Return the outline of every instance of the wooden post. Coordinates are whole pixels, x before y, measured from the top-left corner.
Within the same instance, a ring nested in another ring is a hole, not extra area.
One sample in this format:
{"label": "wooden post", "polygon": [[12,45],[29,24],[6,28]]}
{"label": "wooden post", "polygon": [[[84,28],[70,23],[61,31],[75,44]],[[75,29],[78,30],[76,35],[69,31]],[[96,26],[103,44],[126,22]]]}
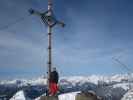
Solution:
{"label": "wooden post", "polygon": [[[48,87],[48,91],[50,91],[50,75],[52,67],[52,27],[50,26],[51,24],[50,20],[48,23],[48,72],[47,81]],[[48,0],[48,10],[49,16],[52,16],[52,1],[50,0]]]}

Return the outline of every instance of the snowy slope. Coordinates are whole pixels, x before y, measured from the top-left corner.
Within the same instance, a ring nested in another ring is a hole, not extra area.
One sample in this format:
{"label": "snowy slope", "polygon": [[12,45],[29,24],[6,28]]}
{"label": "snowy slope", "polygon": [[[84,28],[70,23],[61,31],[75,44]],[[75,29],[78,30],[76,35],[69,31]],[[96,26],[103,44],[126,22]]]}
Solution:
{"label": "snowy slope", "polygon": [[[79,93],[81,92],[79,91],[77,92],[75,92],[65,93],[58,96],[58,99],[61,100],[75,100],[75,98],[78,92]],[[34,100],[40,100],[40,97],[39,97]],[[42,96],[43,96],[43,95],[42,94]]]}
{"label": "snowy slope", "polygon": [[75,100],[75,98],[78,92],[79,93],[81,92],[80,91],[76,92],[74,92],[62,94],[58,96],[59,100]]}
{"label": "snowy slope", "polygon": [[[81,92],[79,90],[78,92],[74,92],[66,93],[59,95],[58,98],[60,100],[75,100],[76,95],[78,95],[76,94]],[[40,97],[38,97],[34,100],[40,100]],[[42,95],[43,96],[46,94]]]}
{"label": "snowy slope", "polygon": [[121,100],[133,100],[133,89],[131,90],[130,90],[125,94]]}
{"label": "snowy slope", "polygon": [[130,88],[129,87],[129,83],[119,83],[114,85],[113,84],[113,88],[117,88],[120,87],[124,89],[125,90],[129,90]]}
{"label": "snowy slope", "polygon": [[16,93],[10,100],[27,100],[23,91],[20,91]]}

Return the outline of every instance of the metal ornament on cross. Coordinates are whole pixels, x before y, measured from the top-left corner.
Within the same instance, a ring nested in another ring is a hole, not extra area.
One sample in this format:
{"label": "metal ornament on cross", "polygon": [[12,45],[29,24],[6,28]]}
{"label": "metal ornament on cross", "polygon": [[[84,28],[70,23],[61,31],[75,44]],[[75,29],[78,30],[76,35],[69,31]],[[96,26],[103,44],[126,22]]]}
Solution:
{"label": "metal ornament on cross", "polygon": [[46,24],[44,25],[51,27],[51,28],[55,26],[57,24],[63,27],[66,25],[61,21],[57,20],[54,15],[52,8],[52,4],[51,0],[49,0],[48,3],[48,10],[42,13],[42,12],[37,11],[33,9],[31,9],[29,10],[30,14],[32,14],[40,16],[43,22],[44,23]]}
{"label": "metal ornament on cross", "polygon": [[42,20],[43,23],[47,26],[48,26],[48,80],[47,85],[48,83],[48,88],[50,91],[50,83],[49,85],[50,81],[49,83],[50,79],[50,75],[52,67],[52,28],[56,25],[61,25],[59,26],[63,27],[66,25],[62,22],[57,20],[54,15],[52,7],[53,3],[52,5],[52,0],[48,0],[48,10],[44,12],[40,12],[33,9],[31,9],[30,8],[29,13],[33,15],[34,13],[34,15],[38,15]]}

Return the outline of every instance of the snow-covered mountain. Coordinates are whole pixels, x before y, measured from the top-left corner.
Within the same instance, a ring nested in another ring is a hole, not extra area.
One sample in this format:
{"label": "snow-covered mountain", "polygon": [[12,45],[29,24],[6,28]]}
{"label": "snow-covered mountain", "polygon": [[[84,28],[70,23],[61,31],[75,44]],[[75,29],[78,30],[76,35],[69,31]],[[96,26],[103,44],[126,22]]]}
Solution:
{"label": "snow-covered mountain", "polygon": [[[129,77],[127,74],[123,75],[118,74],[120,75],[106,76],[95,75],[87,76],[77,76],[65,77],[61,77],[59,82],[60,90],[61,90],[60,93],[66,93],[78,91],[86,91],[91,90],[95,92],[96,92],[97,95],[102,97],[106,99],[104,100],[108,100],[109,97],[110,99],[111,100],[120,100],[123,96],[132,86],[133,82],[131,78],[133,75]],[[38,78],[38,79],[27,80],[23,79],[24,80],[20,80],[4,81],[0,81],[0,87],[1,87],[0,91],[0,95],[6,91],[6,93],[8,89],[9,90],[14,90],[13,95],[16,91],[23,90],[25,94],[26,93],[28,97],[32,98],[32,99],[37,97],[37,96],[41,95],[45,92],[46,88],[46,82],[47,80],[42,78]],[[10,94],[11,96],[11,93],[8,93],[7,94],[7,95]]]}
{"label": "snow-covered mountain", "polygon": [[[61,77],[60,80],[61,85],[63,83],[65,83],[65,81],[73,84],[73,85],[79,82],[82,83],[88,82],[93,83],[97,85],[101,82],[109,83],[113,83],[118,82],[116,83],[121,82],[126,82],[130,79],[129,78],[128,74],[115,74],[117,75],[107,76],[94,75],[88,76],[77,76],[65,77]],[[47,81],[46,82],[46,78],[40,77],[42,78],[31,79],[33,80],[20,79],[10,80],[12,81],[4,80],[0,80],[0,85],[14,85],[21,86],[25,86],[30,84],[31,85],[46,85]],[[133,78],[133,73],[132,76]]]}
{"label": "snow-covered mountain", "polygon": [[133,100],[133,89],[130,90],[125,94],[121,100]]}
{"label": "snow-covered mountain", "polygon": [[10,81],[6,80],[3,81],[3,80],[0,81],[0,85],[9,85],[7,86],[11,85],[9,86],[15,86],[13,85],[20,87],[18,86],[22,87],[21,86],[33,85],[31,86],[36,85],[43,85],[47,83],[47,80],[44,78],[38,78],[36,79],[29,80],[23,79],[15,79]]}
{"label": "snow-covered mountain", "polygon": [[[24,92],[25,91],[20,91],[16,93],[10,100],[28,100],[28,98],[26,98],[26,96]],[[29,100],[30,100],[30,99],[29,98]]]}

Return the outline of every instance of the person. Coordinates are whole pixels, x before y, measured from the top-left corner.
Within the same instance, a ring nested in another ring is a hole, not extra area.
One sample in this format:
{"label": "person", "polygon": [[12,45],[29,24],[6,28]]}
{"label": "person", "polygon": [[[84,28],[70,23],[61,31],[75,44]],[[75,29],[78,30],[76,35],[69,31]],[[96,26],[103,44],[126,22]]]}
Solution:
{"label": "person", "polygon": [[50,76],[49,83],[50,81],[49,86],[50,84],[49,88],[50,88],[49,94],[52,96],[57,94],[58,90],[58,85],[59,75],[55,67],[54,67],[50,74]]}

